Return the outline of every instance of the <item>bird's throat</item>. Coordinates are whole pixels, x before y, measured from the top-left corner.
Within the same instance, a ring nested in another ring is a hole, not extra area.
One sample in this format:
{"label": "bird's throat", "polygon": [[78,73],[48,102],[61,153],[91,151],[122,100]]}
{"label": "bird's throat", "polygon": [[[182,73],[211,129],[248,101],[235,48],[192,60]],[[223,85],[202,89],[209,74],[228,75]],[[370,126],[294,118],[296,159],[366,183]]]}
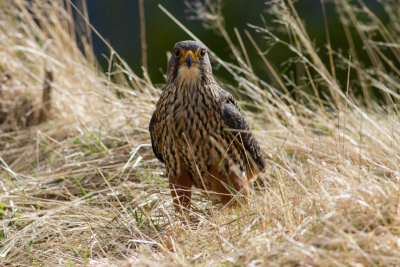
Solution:
{"label": "bird's throat", "polygon": [[189,68],[186,66],[182,66],[178,71],[177,79],[179,84],[184,86],[193,85],[197,84],[201,79],[200,69],[196,66],[192,66]]}

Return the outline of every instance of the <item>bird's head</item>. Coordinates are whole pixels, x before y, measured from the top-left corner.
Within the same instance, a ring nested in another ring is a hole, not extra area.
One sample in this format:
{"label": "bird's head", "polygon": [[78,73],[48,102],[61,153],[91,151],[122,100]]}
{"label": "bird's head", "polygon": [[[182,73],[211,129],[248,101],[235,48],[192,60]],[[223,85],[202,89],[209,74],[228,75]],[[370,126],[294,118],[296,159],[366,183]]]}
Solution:
{"label": "bird's head", "polygon": [[168,80],[171,81],[176,82],[179,84],[191,84],[196,83],[211,75],[211,71],[212,71],[206,47],[202,43],[194,41],[182,41],[175,44],[172,54],[169,61],[168,70]]}

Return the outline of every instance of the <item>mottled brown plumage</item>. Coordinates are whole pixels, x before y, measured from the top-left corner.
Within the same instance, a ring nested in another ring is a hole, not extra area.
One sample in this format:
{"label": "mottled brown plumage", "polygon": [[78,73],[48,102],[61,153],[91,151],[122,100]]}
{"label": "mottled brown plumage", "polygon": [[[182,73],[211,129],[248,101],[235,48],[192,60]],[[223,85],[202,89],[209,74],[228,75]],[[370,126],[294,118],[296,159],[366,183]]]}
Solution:
{"label": "mottled brown plumage", "polygon": [[149,127],[154,154],[160,161],[164,162],[168,176],[172,196],[176,205],[180,207],[189,208],[192,186],[211,191],[219,196],[223,204],[229,203],[235,193],[240,192],[242,196],[249,196],[249,181],[256,177],[258,172],[266,166],[259,146],[247,123],[244,119],[236,102],[231,94],[220,88],[214,79],[206,48],[203,44],[193,41],[184,41],[176,44],[168,66],[167,82],[158,102]]}

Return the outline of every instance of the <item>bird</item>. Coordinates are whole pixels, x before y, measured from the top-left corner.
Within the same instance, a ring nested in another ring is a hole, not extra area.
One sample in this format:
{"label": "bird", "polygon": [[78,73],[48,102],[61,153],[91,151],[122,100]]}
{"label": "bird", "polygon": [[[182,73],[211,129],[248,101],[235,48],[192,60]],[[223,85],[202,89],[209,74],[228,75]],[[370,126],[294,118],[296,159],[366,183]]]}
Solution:
{"label": "bird", "polygon": [[211,195],[218,197],[224,206],[233,204],[246,203],[250,193],[251,184],[265,167],[265,162],[259,144],[243,116],[242,112],[233,96],[219,86],[213,76],[207,47],[203,43],[191,40],[176,43],[169,59],[166,82],[150,121],[149,128],[153,152],[157,159],[164,163],[174,206],[180,211],[190,210],[192,186],[205,190]]}

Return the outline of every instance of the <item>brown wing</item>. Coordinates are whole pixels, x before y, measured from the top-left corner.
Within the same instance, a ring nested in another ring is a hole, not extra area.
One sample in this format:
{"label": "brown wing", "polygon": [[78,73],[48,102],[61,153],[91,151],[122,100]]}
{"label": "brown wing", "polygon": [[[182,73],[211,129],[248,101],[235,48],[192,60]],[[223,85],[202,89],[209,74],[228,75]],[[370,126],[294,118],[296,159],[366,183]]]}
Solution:
{"label": "brown wing", "polygon": [[224,122],[229,130],[235,135],[240,134],[241,138],[240,141],[243,145],[247,155],[251,157],[249,161],[253,170],[262,171],[265,167],[265,161],[261,152],[260,147],[251,130],[241,113],[239,108],[234,99],[230,94],[225,91],[221,93],[223,106],[221,117]]}
{"label": "brown wing", "polygon": [[156,113],[154,112],[151,119],[149,126],[149,130],[151,139],[152,147],[154,155],[162,162],[164,162],[161,151],[161,148],[159,142],[159,136],[157,136],[157,134],[155,130],[155,127],[157,123]]}

